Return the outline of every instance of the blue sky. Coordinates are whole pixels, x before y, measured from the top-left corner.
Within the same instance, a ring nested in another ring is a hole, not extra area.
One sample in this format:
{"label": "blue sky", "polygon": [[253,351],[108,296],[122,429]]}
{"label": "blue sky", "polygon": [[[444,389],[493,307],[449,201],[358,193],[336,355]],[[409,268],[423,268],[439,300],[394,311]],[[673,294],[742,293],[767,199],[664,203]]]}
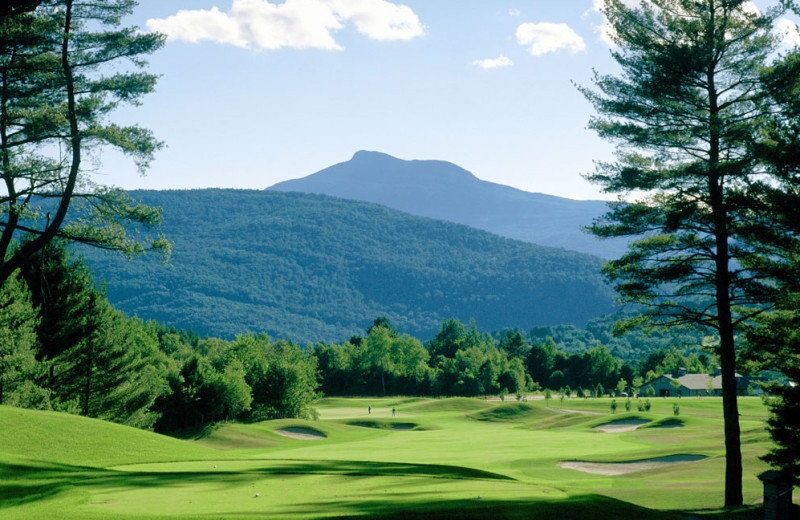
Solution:
{"label": "blue sky", "polygon": [[134,167],[113,154],[105,154],[99,181],[129,189],[144,188],[160,189],[222,187],[261,189],[283,180],[301,177],[350,158],[357,149],[377,150],[405,159],[437,159],[455,162],[480,178],[526,190],[579,199],[608,198],[580,177],[593,169],[593,160],[609,160],[613,149],[585,128],[593,109],[570,83],[589,85],[593,67],[604,73],[615,71],[601,28],[603,19],[591,0],[142,0],[127,23],[168,34],[167,45],[151,57],[148,70],[161,76],[155,93],[148,95],[141,106],[121,109],[114,119],[144,125],[166,142],[168,148],[159,152],[146,177],[138,177]]}

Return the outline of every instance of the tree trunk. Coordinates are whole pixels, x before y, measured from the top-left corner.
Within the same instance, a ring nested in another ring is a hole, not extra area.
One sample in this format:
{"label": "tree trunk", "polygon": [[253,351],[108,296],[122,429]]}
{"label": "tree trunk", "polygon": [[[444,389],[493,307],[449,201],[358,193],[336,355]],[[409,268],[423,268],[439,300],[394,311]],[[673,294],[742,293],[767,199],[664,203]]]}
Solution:
{"label": "tree trunk", "polygon": [[726,456],[725,487],[725,507],[736,507],[743,505],[742,486],[742,462],[738,405],[737,400],[736,359],[735,341],[732,320],[729,288],[730,282],[727,222],[722,193],[718,177],[711,175],[710,188],[716,239],[715,275],[716,279],[716,298],[720,345],[719,351],[721,367],[724,429]]}
{"label": "tree trunk", "polygon": [[34,239],[23,246],[9,259],[0,258],[0,286],[17,269],[23,266],[35,252],[41,250],[45,244],[54,238],[66,216],[74,191],[80,169],[81,157],[81,136],[77,114],[74,78],[69,59],[69,44],[71,28],[73,0],[67,0],[65,4],[65,14],[64,31],[61,48],[61,63],[64,75],[67,97],[67,114],[69,122],[70,132],[71,164],[54,218],[44,230]]}
{"label": "tree trunk", "polygon": [[[724,507],[734,507],[743,505],[742,488],[742,465],[740,432],[736,382],[736,355],[730,297],[730,265],[728,214],[724,193],[725,176],[719,170],[720,161],[721,127],[719,102],[719,93],[716,89],[716,53],[710,53],[710,60],[707,71],[707,90],[709,98],[709,149],[708,172],[708,192],[712,215],[716,250],[715,261],[715,274],[717,317],[717,323],[720,340],[720,356],[723,402],[723,414],[726,458]],[[711,34],[714,38],[716,7],[712,2],[710,13]]]}

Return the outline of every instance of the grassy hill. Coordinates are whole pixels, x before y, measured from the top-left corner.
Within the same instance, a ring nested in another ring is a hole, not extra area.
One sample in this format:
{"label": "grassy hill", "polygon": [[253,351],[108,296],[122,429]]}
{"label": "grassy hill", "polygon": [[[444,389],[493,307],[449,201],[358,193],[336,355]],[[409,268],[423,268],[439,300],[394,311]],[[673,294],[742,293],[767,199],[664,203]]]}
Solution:
{"label": "grassy hill", "polygon": [[596,200],[580,201],[538,193],[533,193],[481,180],[459,166],[445,161],[423,160],[406,161],[379,152],[359,151],[348,161],[337,164],[305,177],[275,184],[269,190],[324,194],[350,199],[377,203],[415,215],[445,220],[467,225],[503,236],[542,245],[567,249],[608,258],[618,257],[627,249],[626,239],[600,240],[580,229],[591,224],[593,220],[608,211],[606,202]]}
{"label": "grassy hill", "polygon": [[[14,426],[0,429],[0,515],[5,519],[63,519],[288,518],[399,518],[598,519],[762,518],[758,505],[735,511],[722,511],[724,459],[721,399],[654,399],[650,412],[610,414],[609,399],[567,399],[562,406],[557,399],[507,403],[470,399],[335,399],[318,400],[319,421],[281,420],[249,424],[222,423],[184,441],[81,417],[0,407],[0,424]],[[769,412],[758,397],[740,399],[743,448],[745,501],[750,505],[762,495],[756,475],[767,466],[757,458],[770,446],[763,422]],[[597,427],[636,421],[640,428],[606,434]],[[285,436],[290,431],[314,431],[319,435],[302,438]],[[629,467],[655,458],[667,465]],[[673,403],[680,405],[679,421],[673,414]]]}
{"label": "grassy hill", "polygon": [[511,240],[461,225],[412,216],[378,205],[298,193],[212,189],[208,190],[133,192],[141,201],[163,208],[163,231],[174,244],[173,256],[167,266],[152,258],[125,260],[117,255],[89,249],[82,250],[98,279],[107,282],[108,298],[114,306],[131,314],[212,335],[231,337],[240,333],[265,331],[274,337],[300,341],[342,341],[364,330],[376,316],[386,315],[397,329],[425,339],[432,336],[445,318],[475,319],[482,330],[564,323],[579,325],[612,309],[611,294],[599,275],[600,260],[595,257]]}

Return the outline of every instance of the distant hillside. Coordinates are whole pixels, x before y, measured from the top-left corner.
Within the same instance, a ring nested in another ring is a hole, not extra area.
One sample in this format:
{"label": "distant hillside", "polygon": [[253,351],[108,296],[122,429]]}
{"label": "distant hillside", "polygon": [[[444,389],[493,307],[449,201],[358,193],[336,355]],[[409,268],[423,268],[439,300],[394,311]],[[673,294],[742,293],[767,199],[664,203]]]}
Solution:
{"label": "distant hillside", "polygon": [[626,250],[626,242],[620,239],[600,240],[583,231],[580,227],[590,225],[595,218],[605,213],[607,204],[603,201],[579,201],[537,193],[532,193],[481,180],[457,165],[443,161],[418,160],[408,161],[377,152],[359,151],[349,161],[340,163],[303,178],[279,183],[267,189],[278,191],[291,191],[322,194],[350,199],[377,203],[415,215],[451,221],[485,230],[503,236],[537,244],[568,249],[608,258],[618,257]]}
{"label": "distant hillside", "polygon": [[106,281],[109,300],[120,309],[140,317],[227,338],[239,333],[266,331],[273,337],[300,341],[342,341],[363,330],[377,316],[386,315],[398,329],[421,338],[431,338],[444,319],[455,317],[465,322],[474,317],[482,330],[566,323],[583,326],[587,320],[611,310],[611,293],[599,276],[600,259],[585,255],[519,242],[460,225],[416,217],[381,206],[316,195],[262,191],[198,190],[132,192],[141,201],[164,208],[163,231],[175,246],[169,267],[152,258],[125,260],[115,254],[82,248],[99,279]]}

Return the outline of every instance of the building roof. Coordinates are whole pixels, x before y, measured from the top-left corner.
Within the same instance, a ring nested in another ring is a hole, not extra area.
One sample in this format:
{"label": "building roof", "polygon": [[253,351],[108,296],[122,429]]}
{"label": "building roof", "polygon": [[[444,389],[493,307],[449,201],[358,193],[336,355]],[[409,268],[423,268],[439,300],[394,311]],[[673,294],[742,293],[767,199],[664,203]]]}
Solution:
{"label": "building roof", "polygon": [[722,389],[722,380],[721,376],[711,376],[707,374],[687,374],[677,378],[681,385],[691,390],[708,390],[708,382],[711,378],[713,382],[713,390]]}
{"label": "building roof", "polygon": [[[690,390],[708,390],[708,381],[710,377],[713,381],[713,390],[722,390],[722,378],[720,375],[714,376],[707,374],[686,374],[676,378],[670,375],[665,374],[662,376],[672,381],[676,380],[684,387]],[[737,379],[737,386],[739,386],[742,381],[742,376],[738,373],[734,375]]]}

